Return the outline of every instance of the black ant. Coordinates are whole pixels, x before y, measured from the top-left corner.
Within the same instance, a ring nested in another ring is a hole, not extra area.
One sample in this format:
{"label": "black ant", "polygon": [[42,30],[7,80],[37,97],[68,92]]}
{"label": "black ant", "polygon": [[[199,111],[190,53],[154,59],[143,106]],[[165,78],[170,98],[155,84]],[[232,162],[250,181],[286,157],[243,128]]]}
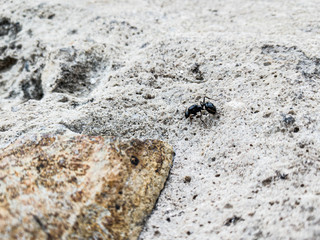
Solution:
{"label": "black ant", "polygon": [[[189,107],[185,112],[185,117],[187,118],[191,116],[191,115],[196,116],[199,111],[201,115],[202,117],[202,115],[201,111],[204,110],[208,111],[211,114],[216,114],[217,111],[215,106],[210,102],[206,102],[205,99],[205,98],[209,98],[208,97],[204,97],[202,102],[200,102],[200,105],[195,104]],[[200,117],[201,121],[203,120]]]}

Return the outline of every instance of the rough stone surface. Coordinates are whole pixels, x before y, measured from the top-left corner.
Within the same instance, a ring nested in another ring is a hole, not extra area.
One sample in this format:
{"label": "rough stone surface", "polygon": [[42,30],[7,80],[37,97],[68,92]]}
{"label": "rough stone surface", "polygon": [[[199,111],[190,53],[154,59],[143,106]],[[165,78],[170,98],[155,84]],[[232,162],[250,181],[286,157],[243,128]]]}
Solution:
{"label": "rough stone surface", "polygon": [[71,137],[61,136],[34,137],[30,140],[20,140],[4,149],[0,155],[0,239],[137,239],[140,233],[146,218],[151,212],[160,192],[163,187],[172,164],[173,150],[168,144],[156,140],[117,142],[101,137],[75,136]]}
{"label": "rough stone surface", "polygon": [[[186,239],[320,239],[320,189],[319,185],[320,127],[320,46],[319,1],[315,0],[169,0],[2,0],[0,11],[0,121],[0,148],[5,147],[19,137],[41,132],[57,134],[82,133],[88,135],[116,136],[122,139],[161,139],[174,147],[176,156],[167,184],[143,230],[139,240]],[[203,115],[202,120],[195,118],[191,122],[183,116],[186,108],[201,101],[206,95],[217,108],[217,115]]]}

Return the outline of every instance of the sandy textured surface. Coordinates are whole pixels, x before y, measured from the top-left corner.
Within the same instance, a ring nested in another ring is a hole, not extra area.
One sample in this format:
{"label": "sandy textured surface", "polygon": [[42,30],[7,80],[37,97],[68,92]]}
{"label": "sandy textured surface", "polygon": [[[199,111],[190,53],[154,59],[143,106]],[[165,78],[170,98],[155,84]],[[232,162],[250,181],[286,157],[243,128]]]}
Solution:
{"label": "sandy textured surface", "polygon": [[[116,136],[125,139],[135,138],[164,140],[173,146],[176,154],[170,177],[151,216],[145,226],[139,239],[320,239],[320,186],[319,181],[320,159],[319,91],[320,69],[320,27],[319,18],[320,6],[316,0],[304,1],[253,1],[249,0],[231,1],[172,1],[112,0],[34,1],[2,0],[0,11],[0,133],[0,147],[4,147],[17,138],[35,133],[82,133],[91,135]],[[184,117],[185,108],[200,102],[204,95],[212,98],[218,112],[215,116],[207,115],[191,122]]]}

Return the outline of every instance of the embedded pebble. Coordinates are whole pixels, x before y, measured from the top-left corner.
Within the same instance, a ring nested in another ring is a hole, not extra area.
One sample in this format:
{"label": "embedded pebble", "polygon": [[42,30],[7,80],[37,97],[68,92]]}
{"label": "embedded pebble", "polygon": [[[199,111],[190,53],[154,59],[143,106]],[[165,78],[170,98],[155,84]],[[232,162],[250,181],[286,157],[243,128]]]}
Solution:
{"label": "embedded pebble", "polygon": [[144,221],[151,212],[167,178],[173,159],[173,151],[171,146],[164,142],[156,140],[134,140],[122,142],[101,137],[94,137],[82,135],[72,136],[48,135],[19,140],[5,148],[0,155],[0,198],[1,202],[0,215],[0,239],[7,239],[138,239]]}

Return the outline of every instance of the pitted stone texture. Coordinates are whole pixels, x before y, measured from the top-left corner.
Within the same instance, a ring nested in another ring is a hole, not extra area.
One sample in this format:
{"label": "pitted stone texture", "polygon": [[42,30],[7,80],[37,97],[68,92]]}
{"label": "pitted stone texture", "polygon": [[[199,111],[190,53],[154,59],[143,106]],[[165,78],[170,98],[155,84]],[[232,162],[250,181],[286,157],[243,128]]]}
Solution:
{"label": "pitted stone texture", "polygon": [[[99,71],[105,69],[105,66],[108,65],[105,54],[103,54],[105,46],[91,46],[86,49],[76,49],[75,47],[63,48],[50,53],[46,63],[42,77],[45,92],[67,93],[71,95],[80,97],[80,96],[89,94],[99,82]],[[85,48],[82,44],[81,48]]]}
{"label": "pitted stone texture", "polygon": [[73,137],[61,136],[49,136],[35,137],[31,140],[20,140],[7,147],[0,155],[0,239],[137,239],[143,226],[144,221],[151,211],[164,185],[172,163],[173,155],[173,149],[167,144],[157,140],[148,140],[144,141],[134,140],[123,142],[109,140],[103,137],[91,137],[82,135]]}

